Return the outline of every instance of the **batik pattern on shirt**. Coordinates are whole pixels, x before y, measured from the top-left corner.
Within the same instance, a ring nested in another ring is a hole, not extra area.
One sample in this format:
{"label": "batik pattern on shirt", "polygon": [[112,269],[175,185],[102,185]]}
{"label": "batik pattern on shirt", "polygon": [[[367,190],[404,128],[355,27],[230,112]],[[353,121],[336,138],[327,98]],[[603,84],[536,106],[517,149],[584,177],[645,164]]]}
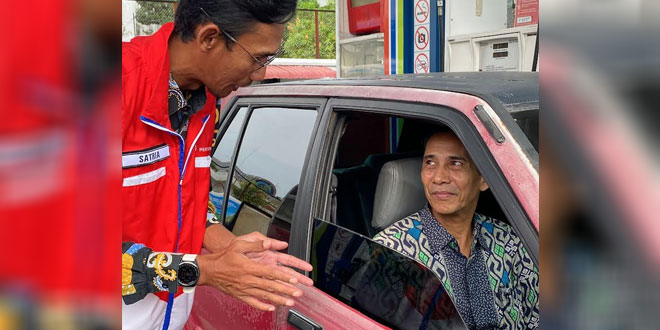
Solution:
{"label": "batik pattern on shirt", "polygon": [[134,303],[142,299],[149,293],[153,293],[163,291],[167,291],[173,294],[177,292],[178,284],[177,277],[178,267],[182,258],[181,254],[161,252],[154,252],[142,244],[138,244],[131,242],[122,242],[122,298],[127,305]]}
{"label": "batik pattern on shirt", "polygon": [[172,130],[180,134],[184,141],[187,139],[187,131],[190,117],[193,115],[204,107],[207,101],[206,94],[206,88],[202,86],[196,90],[190,91],[181,90],[176,81],[175,81],[170,72],[168,94],[168,109]]}
{"label": "batik pattern on shirt", "polygon": [[443,259],[453,292],[456,305],[466,324],[471,329],[492,329],[498,326],[498,317],[493,296],[488,280],[489,276],[486,267],[487,252],[484,248],[484,244],[478,243],[482,240],[479,234],[479,229],[481,225],[480,217],[475,216],[472,222],[472,243],[469,256],[466,258],[460,250],[458,243],[454,237],[434,218],[429,209],[425,208],[419,212],[420,219],[422,223],[422,232],[428,239],[430,250],[434,259]]}
{"label": "batik pattern on shirt", "polygon": [[[538,270],[529,256],[520,239],[509,226],[502,222],[476,213],[474,218],[477,239],[484,252],[483,261],[487,270],[488,283],[492,292],[500,329],[537,329],[539,322],[539,279]],[[374,240],[392,249],[416,259],[436,274],[455,303],[459,311],[473,308],[469,306],[457,306],[462,303],[466,303],[464,299],[456,299],[456,291],[452,285],[448,264],[444,252],[434,254],[428,237],[424,232],[422,214],[429,209],[424,209],[399,221],[390,226],[375,236]]]}

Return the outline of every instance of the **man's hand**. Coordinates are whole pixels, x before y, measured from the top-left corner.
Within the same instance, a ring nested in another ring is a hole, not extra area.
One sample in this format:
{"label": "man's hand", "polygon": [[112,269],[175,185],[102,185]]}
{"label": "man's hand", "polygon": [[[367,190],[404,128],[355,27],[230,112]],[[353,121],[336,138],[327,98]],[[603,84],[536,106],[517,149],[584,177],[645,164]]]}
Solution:
{"label": "man's hand", "polygon": [[[234,239],[222,252],[204,255],[199,255],[197,259],[200,270],[199,285],[210,285],[245,302],[251,306],[264,311],[272,311],[276,308],[270,304],[293,306],[293,297],[298,297],[302,295],[302,291],[293,285],[303,281],[298,278],[306,279],[304,284],[311,285],[311,280],[292,270],[281,265],[288,264],[306,270],[311,270],[312,266],[294,257],[286,258],[284,254],[271,251],[274,240],[269,239],[250,241],[242,239]],[[275,241],[278,248],[285,242]]]}
{"label": "man's hand", "polygon": [[275,266],[280,270],[288,273],[295,277],[300,283],[309,286],[313,286],[313,281],[309,278],[291,269],[290,267],[296,268],[305,271],[310,271],[313,269],[312,265],[302,260],[290,255],[276,251],[284,249],[288,246],[288,243],[281,241],[269,238],[258,232],[253,232],[249,234],[236,237],[234,240],[242,240],[250,242],[266,241],[270,241],[270,249],[259,252],[252,252],[246,253],[246,256],[252,260],[263,265]]}

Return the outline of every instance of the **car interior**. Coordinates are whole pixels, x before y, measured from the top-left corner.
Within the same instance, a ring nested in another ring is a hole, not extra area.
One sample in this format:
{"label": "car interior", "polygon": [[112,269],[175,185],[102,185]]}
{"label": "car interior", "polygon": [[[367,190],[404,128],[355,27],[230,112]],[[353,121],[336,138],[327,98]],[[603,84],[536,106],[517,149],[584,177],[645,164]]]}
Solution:
{"label": "car interior", "polygon": [[[350,112],[345,118],[342,137],[339,142],[332,171],[329,208],[326,217],[331,222],[371,238],[391,224],[417,211],[426,205],[426,199],[420,177],[425,138],[433,132],[443,128],[442,124],[425,120],[395,117],[378,114]],[[509,223],[490,190],[481,193],[476,211]],[[391,143],[390,131],[396,129],[398,137],[397,142]]]}

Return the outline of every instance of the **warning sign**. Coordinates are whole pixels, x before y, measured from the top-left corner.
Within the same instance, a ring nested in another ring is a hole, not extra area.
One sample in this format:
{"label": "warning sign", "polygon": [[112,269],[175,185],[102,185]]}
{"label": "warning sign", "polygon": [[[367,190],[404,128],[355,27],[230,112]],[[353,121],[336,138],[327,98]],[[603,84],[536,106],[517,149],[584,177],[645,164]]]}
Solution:
{"label": "warning sign", "polygon": [[437,36],[431,34],[432,27],[432,23],[437,19],[437,15],[433,16],[434,8],[430,6],[430,2],[434,7],[436,2],[428,0],[414,0],[414,9],[413,14],[415,18],[413,22],[413,29],[408,33],[413,33],[413,38],[415,47],[412,48],[414,62],[413,69],[414,73],[427,73],[431,71],[431,55],[432,51],[431,46],[431,38],[438,40]]}
{"label": "warning sign", "polygon": [[515,18],[514,27],[536,24],[538,24],[539,18],[539,0],[518,0],[516,4],[515,11]]}
{"label": "warning sign", "polygon": [[416,55],[415,62],[415,73],[428,73],[430,68],[429,65],[429,61],[428,56],[424,53],[419,53]]}
{"label": "warning sign", "polygon": [[428,20],[429,14],[429,10],[430,10],[428,1],[426,0],[417,1],[417,2],[415,6],[415,19],[416,19],[418,23],[424,23]]}
{"label": "warning sign", "polygon": [[428,29],[424,26],[419,26],[416,31],[415,34],[415,45],[418,50],[425,50],[428,48],[429,40],[429,33]]}

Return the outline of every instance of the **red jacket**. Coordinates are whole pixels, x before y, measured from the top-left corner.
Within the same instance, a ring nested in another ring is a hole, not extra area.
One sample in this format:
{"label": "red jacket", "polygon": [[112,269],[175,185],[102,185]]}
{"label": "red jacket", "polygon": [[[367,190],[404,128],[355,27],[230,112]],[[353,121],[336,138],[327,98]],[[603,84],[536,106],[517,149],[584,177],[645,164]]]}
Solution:
{"label": "red jacket", "polygon": [[[144,244],[155,251],[200,254],[205,230],[210,176],[209,168],[216,112],[215,108],[216,100],[207,90],[207,104],[191,117],[185,144],[182,137],[171,130],[168,111],[169,54],[167,46],[169,37],[173,30],[173,23],[168,23],[150,37],[135,37],[131,42],[123,44],[122,65],[122,144],[123,179],[122,241],[131,241]],[[167,300],[167,292],[159,294],[162,300]]]}

